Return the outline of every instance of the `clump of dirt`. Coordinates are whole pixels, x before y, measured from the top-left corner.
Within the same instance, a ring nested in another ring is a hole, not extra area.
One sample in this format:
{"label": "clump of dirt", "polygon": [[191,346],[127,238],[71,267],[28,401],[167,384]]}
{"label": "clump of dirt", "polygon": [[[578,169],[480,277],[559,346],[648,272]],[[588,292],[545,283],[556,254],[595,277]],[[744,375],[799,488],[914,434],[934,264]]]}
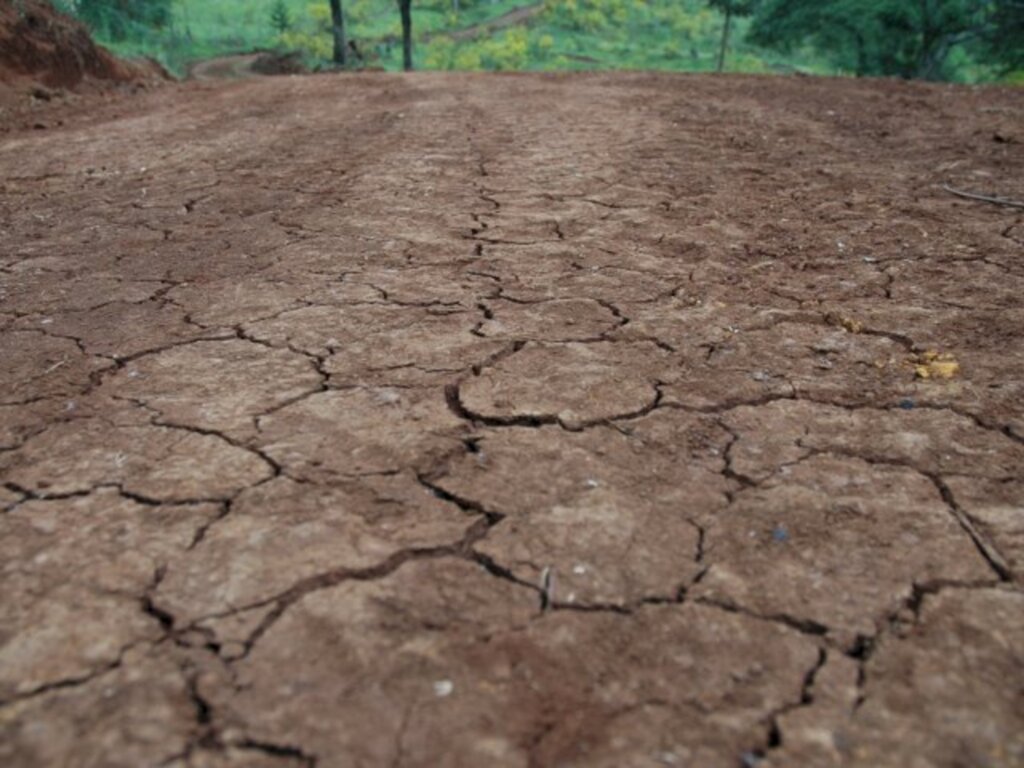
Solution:
{"label": "clump of dirt", "polygon": [[309,73],[309,69],[304,63],[300,53],[296,52],[281,53],[277,52],[262,52],[253,62],[251,66],[252,71],[265,75],[288,75]]}
{"label": "clump of dirt", "polygon": [[93,41],[86,27],[76,20],[57,11],[46,0],[19,0],[0,4],[0,107],[15,111],[26,102],[49,102],[66,90],[108,90],[113,87],[144,86],[170,78],[160,65],[150,61],[128,62],[119,59]]}

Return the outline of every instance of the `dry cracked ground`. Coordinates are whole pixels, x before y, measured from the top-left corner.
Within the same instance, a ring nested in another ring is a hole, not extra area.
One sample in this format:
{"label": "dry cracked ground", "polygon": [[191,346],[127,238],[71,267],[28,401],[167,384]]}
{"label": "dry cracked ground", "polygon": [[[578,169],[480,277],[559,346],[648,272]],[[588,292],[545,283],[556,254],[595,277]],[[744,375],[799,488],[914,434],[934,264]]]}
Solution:
{"label": "dry cracked ground", "polygon": [[1024,199],[1024,91],[845,81],[628,75],[578,76],[321,76],[171,87],[67,115],[60,129],[10,133],[1,144],[0,351],[0,595],[0,763],[6,766],[192,767],[541,766],[1024,766],[1024,211],[955,196],[940,186]]}

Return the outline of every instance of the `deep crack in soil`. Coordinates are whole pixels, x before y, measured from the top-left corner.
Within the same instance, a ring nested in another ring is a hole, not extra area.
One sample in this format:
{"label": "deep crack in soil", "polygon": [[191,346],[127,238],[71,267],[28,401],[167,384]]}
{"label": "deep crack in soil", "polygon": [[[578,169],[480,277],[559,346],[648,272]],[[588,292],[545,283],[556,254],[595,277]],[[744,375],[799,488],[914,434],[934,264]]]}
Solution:
{"label": "deep crack in soil", "polygon": [[1022,211],[950,194],[943,186],[1024,200],[1024,91],[864,81],[644,75],[378,75],[192,83],[134,97],[61,106],[59,130],[7,133],[0,149],[0,511],[0,763],[6,766],[318,766],[1024,766],[1024,284]]}

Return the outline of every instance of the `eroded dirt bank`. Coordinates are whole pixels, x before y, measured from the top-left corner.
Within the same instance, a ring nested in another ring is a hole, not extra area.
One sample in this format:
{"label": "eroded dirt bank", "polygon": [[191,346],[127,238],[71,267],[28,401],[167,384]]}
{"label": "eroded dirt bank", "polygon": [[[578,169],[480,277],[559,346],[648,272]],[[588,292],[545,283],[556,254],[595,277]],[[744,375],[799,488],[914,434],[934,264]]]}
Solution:
{"label": "eroded dirt bank", "polygon": [[[94,107],[103,99],[164,84],[170,80],[168,73],[153,60],[121,61],[94,42],[83,24],[57,10],[46,0],[4,0],[0,5],[0,134],[14,130],[30,128],[39,130],[62,124],[61,114],[69,109],[77,112]],[[78,104],[82,97],[87,97],[87,104]]]}
{"label": "eroded dirt bank", "polygon": [[45,132],[11,134],[0,146],[0,381],[0,762],[7,766],[902,766],[1024,766],[1024,263],[1024,211],[955,198],[939,184],[1024,199],[1024,93],[887,83],[634,75],[542,76],[368,75],[294,78],[164,89]]}

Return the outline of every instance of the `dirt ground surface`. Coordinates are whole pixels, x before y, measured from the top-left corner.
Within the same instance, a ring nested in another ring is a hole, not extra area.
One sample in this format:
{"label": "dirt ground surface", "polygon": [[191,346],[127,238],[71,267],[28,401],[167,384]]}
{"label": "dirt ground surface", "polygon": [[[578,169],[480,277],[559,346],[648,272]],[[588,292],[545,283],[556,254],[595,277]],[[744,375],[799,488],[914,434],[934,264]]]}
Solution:
{"label": "dirt ground surface", "polygon": [[5,766],[267,766],[762,766],[1024,766],[1024,210],[956,197],[941,186],[1024,200],[1024,91],[805,78],[382,74],[293,77],[176,86],[61,113],[62,128],[9,133],[0,144],[0,509],[0,762]]}

